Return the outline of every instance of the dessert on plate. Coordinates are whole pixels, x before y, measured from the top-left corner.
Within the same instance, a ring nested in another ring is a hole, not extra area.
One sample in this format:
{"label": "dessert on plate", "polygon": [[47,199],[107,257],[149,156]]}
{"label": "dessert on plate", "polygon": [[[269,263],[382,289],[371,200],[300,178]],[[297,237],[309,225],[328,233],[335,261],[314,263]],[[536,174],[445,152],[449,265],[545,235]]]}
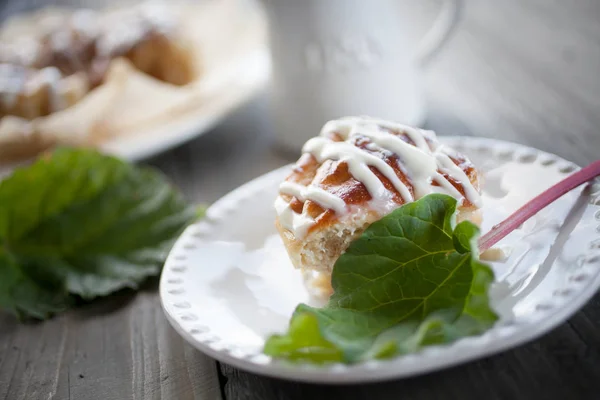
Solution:
{"label": "dessert on plate", "polygon": [[303,147],[303,153],[291,173],[281,185],[275,203],[277,228],[282,238],[293,265],[303,271],[308,288],[326,295],[331,293],[331,272],[336,261],[354,239],[359,237],[369,225],[406,203],[413,201],[432,193],[445,193],[458,199],[458,221],[467,219],[479,225],[481,221],[480,174],[466,157],[439,142],[434,132],[366,117],[347,117],[325,123],[319,136],[309,140]]}
{"label": "dessert on plate", "polygon": [[[120,76],[133,71],[145,74],[160,82],[172,85],[184,85],[199,77],[200,71],[188,40],[177,28],[177,20],[173,12],[159,3],[143,3],[135,6],[102,12],[89,10],[59,11],[37,14],[29,19],[22,19],[16,28],[10,24],[3,30],[0,51],[0,161],[9,161],[34,154],[62,139],[75,143],[94,142],[98,135],[91,131],[92,125],[84,123],[89,132],[81,132],[81,124],[75,124],[71,127],[59,122],[57,129],[53,129],[55,116],[84,100],[99,104],[90,109],[97,113],[111,104],[95,93],[94,89],[116,93],[116,88],[104,88],[116,81],[128,79]],[[80,112],[63,114],[70,121],[78,121]],[[115,66],[116,61],[131,65],[129,69]],[[94,115],[84,106],[88,120]]]}
{"label": "dessert on plate", "polygon": [[[0,165],[34,155],[57,144],[78,145],[97,145],[112,137],[126,135],[173,120],[198,108],[205,96],[204,81],[207,73],[222,67],[224,61],[215,59],[213,48],[228,49],[220,51],[235,54],[237,43],[226,45],[221,40],[231,41],[242,29],[240,8],[230,0],[198,4],[181,1],[170,2],[150,1],[102,10],[47,8],[31,13],[11,17],[0,29]],[[215,29],[221,29],[219,39],[214,35]],[[236,28],[228,28],[227,21],[236,24]]]}

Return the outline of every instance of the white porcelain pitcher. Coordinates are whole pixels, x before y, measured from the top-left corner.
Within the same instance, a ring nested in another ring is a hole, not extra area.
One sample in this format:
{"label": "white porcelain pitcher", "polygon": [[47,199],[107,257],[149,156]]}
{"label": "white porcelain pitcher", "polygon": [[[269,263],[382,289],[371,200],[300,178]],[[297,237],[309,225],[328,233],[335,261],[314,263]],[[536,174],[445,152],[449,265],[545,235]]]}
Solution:
{"label": "white porcelain pitcher", "polygon": [[462,4],[461,0],[446,0],[432,28],[418,44],[409,39],[408,31],[411,25],[411,7],[419,0],[264,0],[269,21],[272,65],[272,78],[269,89],[271,117],[279,146],[297,152],[306,140],[318,133],[322,125],[328,120],[349,115],[366,115],[416,125],[421,125],[425,117],[425,108],[420,70],[444,44],[458,21]]}

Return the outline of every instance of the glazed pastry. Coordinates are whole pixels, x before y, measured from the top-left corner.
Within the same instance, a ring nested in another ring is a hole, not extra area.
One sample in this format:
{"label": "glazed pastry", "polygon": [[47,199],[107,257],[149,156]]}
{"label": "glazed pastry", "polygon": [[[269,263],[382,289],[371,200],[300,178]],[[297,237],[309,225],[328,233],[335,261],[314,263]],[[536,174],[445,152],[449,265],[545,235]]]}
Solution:
{"label": "glazed pastry", "polygon": [[[240,59],[264,44],[265,28],[262,12],[249,12],[235,1],[197,2],[159,2],[119,5],[102,11],[74,10],[49,7],[30,13],[11,17],[0,26],[0,64],[7,64],[0,71],[0,165],[8,165],[57,145],[101,147],[118,137],[139,135],[139,139],[156,134],[169,134],[168,125],[186,116],[194,116],[229,106],[254,85],[224,88],[230,78],[229,65],[236,66]],[[25,83],[38,81],[38,86]]]}
{"label": "glazed pastry", "polygon": [[0,119],[0,167],[5,163],[9,163],[25,159],[33,156],[49,148],[55,144],[54,138],[46,135],[40,135],[39,132],[35,131],[29,122],[21,118],[9,115]]}
{"label": "glazed pastry", "polygon": [[101,83],[112,59],[120,57],[128,58],[139,70],[166,82],[179,85],[187,83],[194,78],[194,68],[189,43],[178,34],[176,18],[169,9],[158,4],[143,3],[134,7],[122,9],[106,13],[101,13],[90,10],[79,10],[72,13],[61,26],[55,27],[41,37],[36,45],[27,44],[28,51],[12,51],[12,59],[33,68],[56,67],[66,76],[84,71],[88,74],[92,87]]}
{"label": "glazed pastry", "polygon": [[32,119],[63,110],[78,101],[92,89],[103,82],[112,60],[124,56],[139,70],[161,81],[176,85],[184,85],[194,79],[197,69],[192,60],[192,53],[187,43],[176,34],[176,20],[167,10],[152,4],[143,4],[136,7],[113,12],[105,15],[88,10],[80,10],[71,14],[64,22],[38,38],[22,37],[12,43],[3,43],[0,47],[0,116],[9,115]]}
{"label": "glazed pastry", "polygon": [[103,24],[102,32],[98,37],[96,47],[97,58],[99,63],[119,57],[126,57],[139,70],[161,81],[176,85],[183,85],[192,81],[195,77],[197,68],[194,64],[191,46],[177,31],[177,20],[167,7],[160,4],[146,3],[131,9],[125,9],[108,15]]}
{"label": "glazed pastry", "polygon": [[469,219],[480,224],[480,175],[466,157],[439,143],[433,132],[370,118],[351,117],[328,122],[319,135],[306,143],[293,171],[280,186],[275,205],[277,214],[276,225],[294,266],[304,271],[309,284],[330,294],[330,275],[335,262],[353,240],[359,237],[368,226],[402,205],[434,192],[448,194],[459,200],[457,220]]}
{"label": "glazed pastry", "polygon": [[23,118],[29,120],[63,110],[73,105],[86,95],[89,89],[88,81],[83,74],[77,73],[65,78],[56,67],[48,67],[38,70],[34,70],[23,66],[7,64],[0,64],[0,118],[9,115]]}

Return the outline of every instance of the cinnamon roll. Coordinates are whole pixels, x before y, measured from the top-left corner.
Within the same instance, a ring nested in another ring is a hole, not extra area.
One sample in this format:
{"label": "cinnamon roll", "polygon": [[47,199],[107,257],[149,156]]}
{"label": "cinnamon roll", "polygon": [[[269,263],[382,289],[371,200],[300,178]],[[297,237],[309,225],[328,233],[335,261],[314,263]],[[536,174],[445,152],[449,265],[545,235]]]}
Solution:
{"label": "cinnamon roll", "polygon": [[30,120],[62,110],[69,107],[77,102],[87,94],[89,88],[87,79],[79,73],[64,77],[56,67],[47,67],[37,70],[22,66],[7,64],[0,64],[0,118],[9,115]]}
{"label": "cinnamon roll", "polygon": [[12,42],[5,42],[0,45],[0,117],[11,115],[31,120],[63,110],[81,99],[91,90],[104,82],[112,60],[121,57],[128,59],[134,67],[158,80],[175,85],[183,85],[192,82],[198,69],[194,63],[189,44],[177,32],[177,21],[168,8],[152,3],[144,3],[137,6],[107,13],[100,13],[89,10],[78,10],[64,17],[62,23],[56,22],[49,31],[36,36],[18,38]]}
{"label": "cinnamon roll", "polygon": [[276,225],[294,266],[304,271],[307,282],[314,289],[330,294],[330,276],[335,262],[353,240],[359,237],[369,225],[401,206],[434,192],[449,194],[458,200],[458,220],[468,219],[480,224],[480,175],[467,158],[439,142],[433,132],[366,117],[348,117],[326,123],[319,136],[308,141],[303,148],[303,153],[291,173],[281,185],[275,203]]}

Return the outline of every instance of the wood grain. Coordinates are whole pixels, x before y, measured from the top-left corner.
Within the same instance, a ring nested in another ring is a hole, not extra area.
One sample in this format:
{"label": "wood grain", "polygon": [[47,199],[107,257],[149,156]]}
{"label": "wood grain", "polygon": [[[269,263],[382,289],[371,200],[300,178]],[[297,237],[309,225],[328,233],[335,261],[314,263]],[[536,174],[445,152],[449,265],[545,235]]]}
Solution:
{"label": "wood grain", "polygon": [[[301,384],[262,377],[218,364],[186,344],[170,327],[162,313],[156,291],[156,282],[151,282],[139,293],[124,292],[40,324],[19,325],[12,317],[0,313],[0,399],[228,399],[393,399],[565,399],[596,399],[600,390],[600,297],[596,297],[572,319],[539,340],[486,359],[412,379],[365,385],[331,386]],[[600,3],[596,0],[507,0],[500,2],[480,0],[468,2],[461,28],[425,74],[430,110],[427,126],[441,134],[464,134],[499,138],[531,145],[583,164],[600,157]],[[248,180],[294,159],[278,154],[270,145],[272,135],[265,114],[265,98],[261,97],[236,111],[225,123],[206,135],[146,162],[163,169],[191,200],[209,203]],[[424,29],[437,10],[440,1],[422,1],[414,8],[418,26]],[[18,0],[4,0],[2,15],[28,6]]]}
{"label": "wood grain", "polygon": [[173,331],[165,320],[156,293],[156,282],[152,282],[140,293],[123,292],[106,299],[67,313],[44,323],[30,324],[19,324],[10,316],[0,313],[0,399],[101,399],[105,400],[146,399],[203,399],[212,400],[220,398],[220,390],[214,361],[184,344],[180,337]]}

